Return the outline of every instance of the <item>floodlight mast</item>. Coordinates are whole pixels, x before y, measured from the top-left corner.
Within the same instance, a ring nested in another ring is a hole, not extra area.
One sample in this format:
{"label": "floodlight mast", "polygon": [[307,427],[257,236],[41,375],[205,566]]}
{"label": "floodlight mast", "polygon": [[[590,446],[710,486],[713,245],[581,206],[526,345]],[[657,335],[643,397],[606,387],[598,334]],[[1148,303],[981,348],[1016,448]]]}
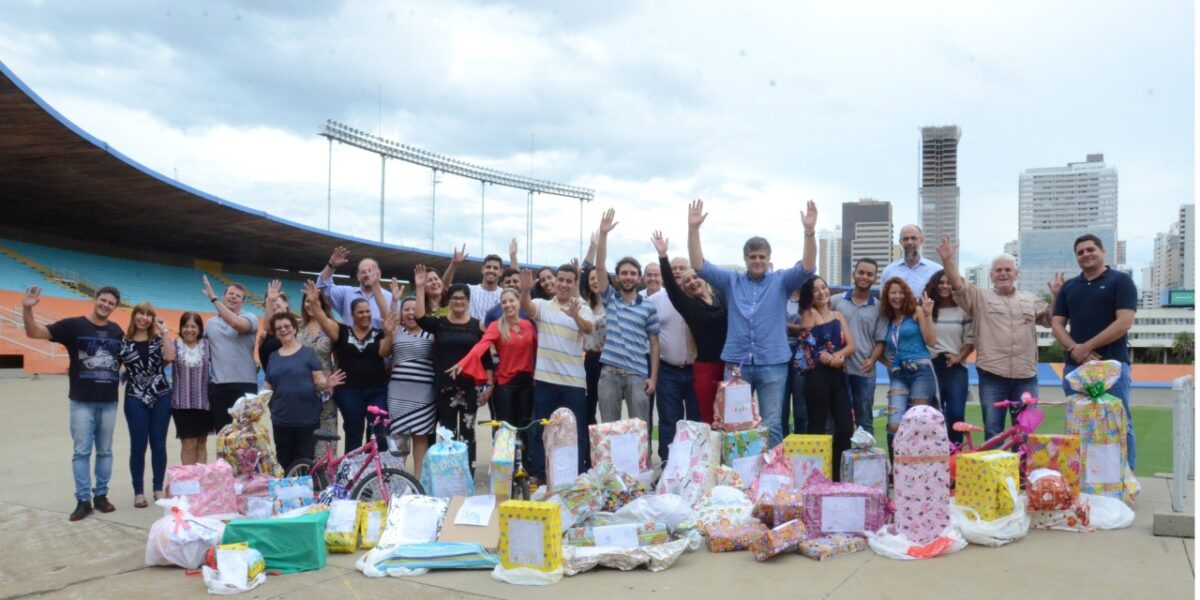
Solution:
{"label": "floodlight mast", "polygon": [[[436,191],[437,171],[445,172],[481,182],[481,213],[484,206],[483,184],[491,184],[520,189],[527,192],[527,214],[526,241],[527,261],[532,261],[532,199],[535,192],[580,200],[581,221],[583,202],[593,201],[595,192],[591,189],[532,178],[478,166],[386,139],[329,119],[317,134],[330,140],[330,157],[332,153],[332,141],[336,141],[380,155],[384,165],[381,169],[380,223],[381,238],[383,242],[384,188],[386,160],[390,158],[429,168],[434,172],[433,186]],[[327,202],[327,212],[331,213],[331,162],[330,158],[330,181]],[[481,249],[483,241],[483,218],[481,214]],[[331,214],[327,218],[327,228],[331,223]],[[582,226],[579,245],[582,251]],[[436,239],[431,230],[431,245]],[[431,229],[435,222],[431,215]],[[435,198],[432,210],[436,210]]]}

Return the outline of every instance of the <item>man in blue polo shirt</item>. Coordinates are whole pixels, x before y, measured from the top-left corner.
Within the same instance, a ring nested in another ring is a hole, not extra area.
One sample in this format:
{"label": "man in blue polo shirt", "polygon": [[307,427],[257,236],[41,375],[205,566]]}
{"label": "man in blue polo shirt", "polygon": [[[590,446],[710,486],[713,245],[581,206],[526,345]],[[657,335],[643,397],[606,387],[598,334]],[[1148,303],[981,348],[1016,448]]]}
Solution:
{"label": "man in blue polo shirt", "polygon": [[[614,210],[609,209],[602,217],[597,239],[595,272],[598,286],[602,292],[605,305],[607,331],[600,361],[602,368],[598,386],[598,402],[602,422],[621,420],[622,400],[626,405],[629,418],[638,418],[650,425],[650,398],[654,394],[658,376],[660,355],[659,338],[660,324],[655,306],[637,293],[641,277],[641,266],[635,258],[624,257],[616,264],[617,286],[610,285],[610,279],[606,270],[607,234],[616,226]],[[660,440],[660,444],[670,444],[673,439]]]}
{"label": "man in blue polo shirt", "polygon": [[[1065,282],[1056,299],[1052,321],[1052,329],[1055,339],[1068,351],[1063,370],[1064,374],[1071,372],[1081,364],[1090,360],[1115,360],[1121,363],[1121,377],[1108,392],[1122,400],[1128,420],[1127,440],[1129,467],[1134,468],[1136,464],[1135,438],[1130,407],[1131,379],[1127,334],[1134,321],[1138,297],[1136,286],[1129,275],[1105,265],[1106,254],[1101,240],[1095,235],[1087,234],[1075,239],[1074,250],[1077,262],[1082,270],[1081,274]],[[1064,378],[1063,387],[1067,396],[1074,393]]]}
{"label": "man in blue polo shirt", "polygon": [[787,301],[793,291],[799,288],[814,274],[816,253],[815,228],[817,213],[815,203],[810,200],[801,216],[804,229],[804,259],[786,270],[770,271],[771,246],[763,237],[751,237],[743,246],[746,273],[738,273],[715,266],[704,259],[700,239],[700,227],[706,218],[702,200],[696,200],[689,207],[689,228],[688,245],[691,264],[701,278],[722,291],[728,303],[728,334],[721,358],[726,364],[726,378],[730,377],[730,368],[741,366],[741,373],[757,396],[762,418],[769,430],[771,447],[781,442],[784,429],[783,408],[788,387],[790,354],[787,339]]}

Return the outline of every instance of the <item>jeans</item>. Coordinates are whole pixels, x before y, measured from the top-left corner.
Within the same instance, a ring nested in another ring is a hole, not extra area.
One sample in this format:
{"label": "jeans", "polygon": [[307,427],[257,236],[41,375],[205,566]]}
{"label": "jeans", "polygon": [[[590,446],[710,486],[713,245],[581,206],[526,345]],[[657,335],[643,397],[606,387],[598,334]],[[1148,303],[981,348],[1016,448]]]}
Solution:
{"label": "jeans", "polygon": [[621,419],[622,401],[624,401],[629,418],[639,418],[650,426],[650,400],[645,389],[646,377],[625,373],[606,365],[601,372],[598,385],[599,403],[601,422],[613,422]]}
{"label": "jeans", "polygon": [[876,385],[875,375],[865,376],[854,375],[847,373],[846,378],[847,389],[851,404],[855,426],[874,434],[873,419],[873,408]]}
{"label": "jeans", "polygon": [[1005,419],[1006,413],[1012,414],[1014,424],[1016,413],[1014,408],[1009,409],[994,407],[995,402],[1006,400],[1019,399],[1023,393],[1027,392],[1036,397],[1040,391],[1036,376],[1025,378],[1015,379],[1002,377],[977,368],[979,379],[979,395],[983,413],[985,432],[985,441],[999,434],[1006,428]]}
{"label": "jeans", "polygon": [[[586,389],[541,381],[536,381],[533,393],[534,419],[548,419],[555,410],[561,407],[566,407],[574,413],[577,427],[578,445],[578,472],[582,474],[588,470],[590,446],[586,413]],[[546,454],[542,436],[543,426],[534,423],[531,433],[530,461],[532,474],[540,480],[546,481]]]}
{"label": "jeans", "polygon": [[[1130,470],[1136,467],[1136,443],[1130,406],[1131,392],[1131,372],[1130,365],[1126,363],[1121,366],[1121,375],[1107,393],[1121,399],[1127,418],[1127,457]],[[1064,393],[1069,397],[1076,394],[1064,377],[1063,384]],[[1065,363],[1063,370],[1064,375],[1076,369],[1078,366],[1071,363]]]}
{"label": "jeans", "polygon": [[171,392],[166,393],[155,400],[153,407],[148,407],[140,398],[130,395],[127,390],[124,405],[124,412],[130,435],[130,447],[129,466],[135,496],[144,493],[144,478],[145,456],[148,443],[151,453],[152,475],[152,489],[156,492],[163,491],[167,461],[166,438],[171,415]]}
{"label": "jeans", "polygon": [[597,351],[595,352],[586,352],[584,360],[586,388],[587,410],[587,423],[590,425],[597,424],[598,397],[598,385],[602,368],[600,361],[601,352]]}
{"label": "jeans", "polygon": [[945,355],[939,355],[932,360],[934,368],[950,441],[956,444],[962,444],[963,434],[952,429],[955,423],[964,421],[968,391],[968,371],[965,365],[959,364],[947,367]]}
{"label": "jeans", "polygon": [[656,403],[659,415],[658,421],[658,453],[664,465],[668,459],[669,445],[674,441],[677,420],[700,421],[699,408],[694,390],[692,368],[679,368],[666,363],[661,363],[656,389]]}
{"label": "jeans", "polygon": [[917,360],[916,370],[912,371],[898,365],[890,371],[888,425],[897,425],[901,422],[905,412],[910,408],[910,400],[921,399],[927,403],[933,405],[937,392],[936,378],[930,360]]}
{"label": "jeans", "polygon": [[[524,427],[530,422],[533,412],[533,373],[523,372],[517,374],[506,383],[497,386],[493,395],[493,402],[496,412],[492,418],[506,422],[516,427]],[[525,430],[517,433],[525,449],[523,460],[527,470],[530,468],[529,450],[530,446],[529,431]]]}
{"label": "jeans", "polygon": [[[769,446],[773,447],[781,443],[783,436],[783,406],[789,386],[789,375],[790,367],[788,362],[770,365],[746,365],[741,368],[742,378],[750,384],[752,391],[757,397],[761,417],[769,432]],[[727,363],[726,379],[731,378],[732,363]]]}
{"label": "jeans", "polygon": [[[805,373],[795,368],[789,368],[791,418],[793,422],[792,432],[798,434],[807,434],[809,425],[808,410],[805,392]],[[784,406],[784,423],[788,420],[787,412],[790,404],[785,401]]]}
{"label": "jeans", "polygon": [[[76,499],[81,502],[90,502],[94,496],[107,496],[112,469],[112,440],[117,406],[117,402],[88,402],[70,401],[70,428],[73,444],[72,467]],[[95,450],[95,485],[93,488],[89,471],[93,446]]]}
{"label": "jeans", "polygon": [[826,420],[831,417],[834,423],[832,469],[832,474],[835,481],[840,481],[840,465],[843,452],[850,447],[850,440],[854,427],[851,412],[850,403],[845,384],[844,370],[824,365],[818,365],[804,376],[804,394],[808,403],[807,410],[810,418],[808,434],[826,434]]}
{"label": "jeans", "polygon": [[724,363],[719,361],[712,361],[704,362],[698,361],[693,364],[693,384],[700,415],[700,420],[705,423],[711,425],[714,419],[714,405],[716,392],[723,377]]}
{"label": "jeans", "polygon": [[354,389],[337,387],[333,396],[343,420],[344,446],[344,453],[348,453],[362,446],[364,442],[364,435],[367,430],[366,425],[370,416],[367,411],[367,406],[371,405],[386,411],[387,407],[387,390],[386,386],[372,388]]}

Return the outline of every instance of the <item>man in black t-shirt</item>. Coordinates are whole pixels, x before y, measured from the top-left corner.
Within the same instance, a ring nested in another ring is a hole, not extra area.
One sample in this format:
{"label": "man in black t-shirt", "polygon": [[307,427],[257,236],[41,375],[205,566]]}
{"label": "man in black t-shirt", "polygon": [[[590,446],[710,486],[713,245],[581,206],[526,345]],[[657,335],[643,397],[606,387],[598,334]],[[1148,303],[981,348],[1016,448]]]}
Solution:
{"label": "man in black t-shirt", "polygon": [[[112,469],[112,439],[117,409],[119,364],[118,359],[123,330],[108,318],[120,302],[120,292],[114,287],[103,287],[96,292],[92,312],[85,316],[63,319],[46,326],[36,320],[33,309],[40,299],[41,288],[34,286],[27,289],[22,302],[25,332],[28,337],[60,343],[66,348],[69,358],[70,429],[74,447],[72,465],[77,506],[70,516],[71,521],[82,520],[95,510],[110,512],[116,509],[107,499],[108,484]],[[95,487],[92,486],[90,467],[93,446],[95,450]]]}

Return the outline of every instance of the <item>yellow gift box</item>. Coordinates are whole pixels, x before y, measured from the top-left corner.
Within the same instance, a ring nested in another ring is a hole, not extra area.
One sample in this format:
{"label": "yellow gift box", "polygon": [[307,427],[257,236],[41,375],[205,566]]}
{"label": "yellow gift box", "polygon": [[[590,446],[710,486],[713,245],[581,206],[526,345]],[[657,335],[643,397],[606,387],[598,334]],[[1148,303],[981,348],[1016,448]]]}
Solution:
{"label": "yellow gift box", "polygon": [[563,564],[561,551],[563,531],[561,520],[561,505],[555,502],[544,502],[508,500],[499,505],[499,553],[502,566],[506,569],[521,567],[550,572],[561,569]]}
{"label": "yellow gift box", "polygon": [[1010,491],[1008,480],[1011,479],[1014,490],[1019,484],[1019,456],[1015,453],[998,450],[959,454],[957,459],[955,487],[956,491],[955,501],[959,506],[968,507],[978,511],[980,518],[985,521],[992,521],[1012,514],[1015,509],[1013,495]]}
{"label": "yellow gift box", "polygon": [[806,469],[811,466],[812,461],[819,461],[824,477],[832,481],[832,435],[815,435],[791,434],[784,438],[783,443],[786,456],[791,460],[793,467],[794,487],[799,490],[803,483],[797,476],[802,466]]}

